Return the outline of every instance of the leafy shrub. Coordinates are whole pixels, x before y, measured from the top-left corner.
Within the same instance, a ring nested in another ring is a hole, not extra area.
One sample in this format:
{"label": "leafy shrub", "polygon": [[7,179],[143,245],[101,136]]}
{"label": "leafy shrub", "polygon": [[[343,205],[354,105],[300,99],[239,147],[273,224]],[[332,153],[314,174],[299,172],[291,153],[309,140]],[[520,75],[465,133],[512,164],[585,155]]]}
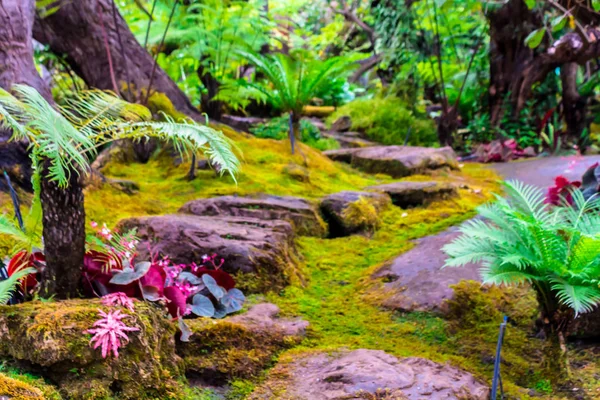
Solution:
{"label": "leafy shrub", "polygon": [[349,116],[352,121],[352,130],[364,132],[369,139],[387,145],[403,145],[406,139],[408,130],[410,128],[410,135],[408,135],[408,145],[432,146],[437,143],[437,136],[434,121],[426,118],[421,118],[411,112],[403,101],[393,96],[383,98],[379,97],[371,99],[358,99],[341,107],[328,118],[328,123],[332,123],[341,116]]}
{"label": "leafy shrub", "polygon": [[[339,143],[334,139],[321,137],[319,129],[307,120],[301,120],[300,123],[301,141],[309,146],[322,151],[340,148],[339,147]],[[280,140],[287,139],[288,137],[289,125],[289,117],[283,116],[271,120],[267,123],[250,129],[251,133],[260,138],[264,138]]]}

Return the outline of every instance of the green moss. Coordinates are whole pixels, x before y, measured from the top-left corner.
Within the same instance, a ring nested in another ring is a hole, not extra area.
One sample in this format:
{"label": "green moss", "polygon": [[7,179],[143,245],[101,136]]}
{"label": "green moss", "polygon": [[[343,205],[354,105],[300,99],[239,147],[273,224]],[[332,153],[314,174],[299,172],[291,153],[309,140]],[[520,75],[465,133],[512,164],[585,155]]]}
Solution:
{"label": "green moss", "polygon": [[11,373],[0,373],[0,396],[6,396],[11,399],[16,400],[58,400],[62,398],[54,389],[40,380],[27,375],[23,375],[13,372]]}
{"label": "green moss", "polygon": [[186,370],[195,372],[218,382],[223,382],[227,380],[255,378],[259,376],[264,369],[271,364],[275,355],[280,351],[294,346],[299,340],[285,336],[281,331],[269,329],[250,329],[240,324],[222,320],[195,319],[188,323],[193,332],[190,342],[181,344],[178,351],[183,358],[186,365]]}
{"label": "green moss", "polygon": [[380,225],[379,214],[375,206],[368,199],[361,197],[356,201],[351,203],[342,211],[342,216],[347,226],[352,227],[351,231],[357,231],[372,232]]}
{"label": "green moss", "polygon": [[336,110],[326,121],[330,124],[340,117],[349,116],[352,122],[352,130],[364,132],[370,140],[387,145],[404,145],[409,128],[408,144],[413,145],[433,146],[437,144],[436,128],[434,122],[429,118],[417,116],[411,112],[403,101],[392,96],[367,99],[358,99],[343,106]]}
{"label": "green moss", "polygon": [[316,199],[328,194],[345,190],[358,190],[368,186],[392,181],[388,176],[371,176],[358,172],[343,164],[334,163],[320,153],[304,145],[300,144],[307,157],[307,170],[309,174],[309,181],[298,180],[282,171],[291,164],[305,165],[301,154],[291,155],[288,141],[281,141],[256,138],[225,129],[224,133],[233,140],[240,151],[242,167],[237,186],[229,176],[219,177],[212,171],[198,171],[198,178],[190,182],[185,177],[189,169],[189,162],[175,166],[170,159],[161,158],[152,160],[146,164],[131,163],[127,164],[115,163],[110,164],[101,172],[110,177],[131,180],[139,184],[140,190],[138,194],[132,196],[121,192],[108,185],[98,189],[89,188],[86,192],[86,213],[89,219],[114,225],[118,220],[135,216],[154,215],[176,212],[185,202],[199,198],[233,194],[244,195],[262,193],[277,195],[299,196],[310,199]]}
{"label": "green moss", "polygon": [[34,301],[14,306],[0,306],[0,328],[4,334],[0,347],[0,356],[30,365],[33,371],[40,374],[58,384],[61,393],[65,398],[84,399],[108,399],[114,396],[123,399],[171,399],[180,398],[180,388],[175,379],[180,373],[180,360],[175,354],[175,327],[165,316],[163,310],[145,302],[136,302],[136,311],[128,321],[128,325],[140,327],[140,331],[129,335],[130,341],[121,349],[119,358],[102,358],[99,350],[92,349],[89,344],[90,334],[84,334],[99,318],[98,309],[105,309],[98,300],[71,300],[56,302],[44,302]]}

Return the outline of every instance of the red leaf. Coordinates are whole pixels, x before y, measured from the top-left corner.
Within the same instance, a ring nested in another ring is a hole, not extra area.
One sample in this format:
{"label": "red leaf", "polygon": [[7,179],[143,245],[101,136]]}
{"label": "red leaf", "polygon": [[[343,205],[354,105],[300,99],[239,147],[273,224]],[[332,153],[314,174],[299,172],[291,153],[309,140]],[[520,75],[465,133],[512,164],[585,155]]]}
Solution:
{"label": "red leaf", "polygon": [[[35,262],[39,262],[44,263],[46,259],[42,253],[38,252],[31,254],[24,250],[22,250],[14,255],[9,262],[7,268],[7,272],[8,276],[12,276],[15,273],[23,269],[31,267],[35,267]],[[26,278],[22,280],[22,287],[26,290],[34,288],[38,283],[37,279],[35,274],[29,274]]]}
{"label": "red leaf", "polygon": [[171,286],[164,288],[164,295],[169,301],[167,304],[167,308],[170,314],[174,318],[179,318],[177,317],[182,316],[186,313],[187,305],[187,298],[180,289],[174,286]]}
{"label": "red leaf", "polygon": [[205,274],[207,274],[213,278],[214,278],[218,285],[222,287],[228,291],[235,287],[236,283],[232,276],[228,273],[222,270],[212,270],[205,267],[201,267],[196,271],[196,275],[200,278]]}
{"label": "red leaf", "polygon": [[156,288],[160,297],[163,293],[167,275],[163,267],[153,264],[148,271],[145,276],[140,279],[142,286],[150,286]]}

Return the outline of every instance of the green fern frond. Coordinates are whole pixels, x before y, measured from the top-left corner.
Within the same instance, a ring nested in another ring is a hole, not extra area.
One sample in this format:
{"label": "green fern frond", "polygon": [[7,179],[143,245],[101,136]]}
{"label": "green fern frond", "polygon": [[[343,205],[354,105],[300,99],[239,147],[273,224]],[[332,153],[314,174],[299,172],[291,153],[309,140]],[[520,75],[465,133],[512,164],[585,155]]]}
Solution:
{"label": "green fern frond", "polygon": [[12,274],[9,278],[5,280],[0,282],[0,304],[5,305],[11,298],[20,280],[33,273],[38,271],[34,268],[27,268],[18,271]]}
{"label": "green fern frond", "polygon": [[600,290],[597,286],[595,287],[587,285],[585,286],[573,285],[563,280],[557,278],[552,280],[552,284],[551,288],[556,292],[558,298],[561,302],[574,310],[576,315],[593,311],[594,309],[600,301]]}

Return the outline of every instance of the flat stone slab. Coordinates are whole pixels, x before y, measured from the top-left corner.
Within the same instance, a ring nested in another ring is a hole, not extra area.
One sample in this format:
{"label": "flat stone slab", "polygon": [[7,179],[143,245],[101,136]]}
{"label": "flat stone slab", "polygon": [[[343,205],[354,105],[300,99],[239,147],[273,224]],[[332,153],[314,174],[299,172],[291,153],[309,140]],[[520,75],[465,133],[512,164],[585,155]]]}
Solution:
{"label": "flat stone slab", "polygon": [[403,312],[422,311],[432,311],[439,312],[443,311],[444,301],[453,297],[453,290],[449,287],[463,280],[482,281],[479,272],[480,266],[476,264],[469,264],[463,267],[452,267],[442,268],[448,256],[440,249],[460,235],[459,230],[455,227],[436,235],[418,239],[414,248],[398,257],[385,265],[374,274],[372,278],[384,280],[382,306]]}
{"label": "flat stone slab", "polygon": [[320,216],[317,207],[308,201],[297,197],[285,196],[260,195],[253,197],[226,196],[194,200],[186,203],[178,212],[202,216],[229,216],[251,218],[274,221],[281,220],[291,222],[297,235],[324,237],[327,233],[327,227]]}
{"label": "flat stone slab", "polygon": [[[360,191],[343,191],[324,197],[320,204],[320,209],[330,228],[330,236],[335,237],[340,237],[372,230],[375,229],[377,220],[380,213],[388,207],[391,203],[390,197],[384,193]],[[364,199],[365,203],[359,206],[351,213],[346,212],[352,204],[356,204],[360,199]],[[357,211],[363,213],[360,215],[355,215]]]}
{"label": "flat stone slab", "polygon": [[433,181],[419,182],[405,181],[368,187],[367,189],[383,192],[390,196],[394,205],[404,208],[419,206],[428,204],[434,201],[450,198],[458,195],[458,190],[454,184]]}
{"label": "flat stone slab", "polygon": [[[378,145],[378,143],[370,141],[354,135],[348,135],[345,133],[332,132],[323,133],[323,137],[334,139],[339,142],[342,148],[363,148]],[[347,132],[350,133],[356,133],[354,132]]]}
{"label": "flat stone slab", "polygon": [[281,318],[279,314],[280,310],[275,304],[261,303],[253,306],[245,313],[218,320],[200,318],[185,320],[192,332],[189,342],[177,342],[177,354],[183,358],[187,373],[192,372],[199,385],[213,385],[220,386],[226,384],[228,379],[239,378],[251,378],[260,374],[272,361],[277,352],[292,347],[300,342],[306,334],[309,322],[299,319]]}
{"label": "flat stone slab", "polygon": [[489,397],[489,388],[477,380],[469,373],[454,367],[433,362],[427,359],[414,357],[399,359],[382,351],[360,349],[353,351],[343,351],[332,353],[314,353],[294,358],[293,362],[275,367],[267,381],[250,396],[251,400],[291,399],[300,400],[385,399],[444,399],[457,400],[461,399],[484,400]]}
{"label": "flat stone slab", "polygon": [[249,278],[238,279],[238,284],[243,290],[261,292],[280,289],[290,283],[291,279],[301,277],[296,273],[298,256],[295,246],[293,229],[288,222],[263,220],[244,217],[215,217],[175,214],[169,215],[126,219],[120,222],[118,229],[122,231],[137,228],[137,236],[141,239],[138,247],[139,259],[149,259],[149,247],[153,254],[160,254],[168,256],[176,263],[200,263],[203,255],[216,253],[219,259],[224,258],[223,270],[233,274],[251,274],[253,283],[248,283]]}
{"label": "flat stone slab", "polygon": [[342,149],[323,152],[334,161],[346,162],[357,168],[369,173],[382,173],[387,174],[393,177],[402,177],[442,168],[449,168],[456,169],[458,166],[456,155],[450,147],[439,148],[435,148],[404,146],[375,146],[359,149]]}

